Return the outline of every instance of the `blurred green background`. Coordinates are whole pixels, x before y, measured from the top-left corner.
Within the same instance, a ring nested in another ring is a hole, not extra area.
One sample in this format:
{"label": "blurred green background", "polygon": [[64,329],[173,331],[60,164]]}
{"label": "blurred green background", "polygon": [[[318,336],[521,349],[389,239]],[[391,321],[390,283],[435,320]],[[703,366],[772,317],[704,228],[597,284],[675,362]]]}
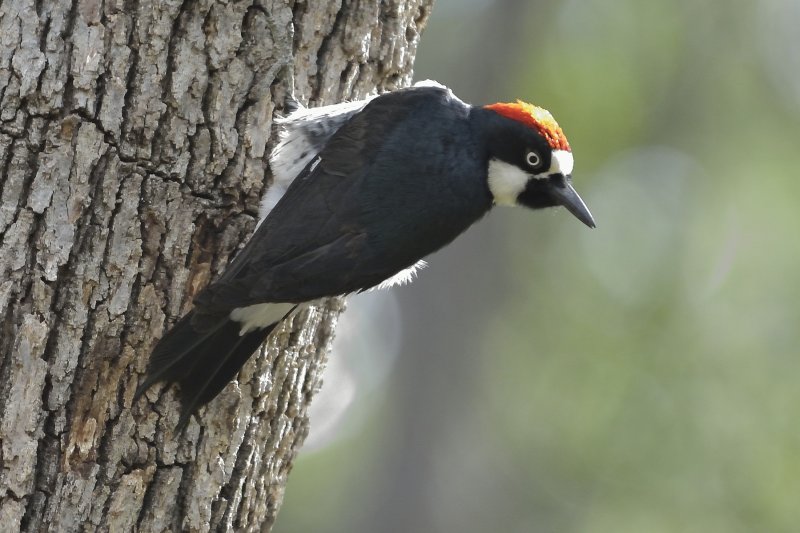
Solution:
{"label": "blurred green background", "polygon": [[447,249],[429,259],[430,266],[408,287],[353,297],[341,321],[325,384],[312,413],[312,435],[290,478],[276,532],[800,532],[800,2],[793,0],[744,1],[604,0],[529,1],[515,0],[438,0],[418,54],[415,79],[436,78],[473,104],[526,99],[551,110],[569,137],[576,159],[574,182],[594,214],[599,227],[591,232],[562,209],[542,213],[500,208]]}

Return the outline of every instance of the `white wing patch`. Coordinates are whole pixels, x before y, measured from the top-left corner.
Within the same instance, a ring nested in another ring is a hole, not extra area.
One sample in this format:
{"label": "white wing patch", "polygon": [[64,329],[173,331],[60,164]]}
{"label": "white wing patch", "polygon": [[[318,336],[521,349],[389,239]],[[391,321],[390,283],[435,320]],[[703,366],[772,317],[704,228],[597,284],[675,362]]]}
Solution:
{"label": "white wing patch", "polygon": [[233,309],[229,315],[232,320],[241,323],[240,336],[257,329],[262,329],[280,321],[295,305],[290,303],[263,303]]}

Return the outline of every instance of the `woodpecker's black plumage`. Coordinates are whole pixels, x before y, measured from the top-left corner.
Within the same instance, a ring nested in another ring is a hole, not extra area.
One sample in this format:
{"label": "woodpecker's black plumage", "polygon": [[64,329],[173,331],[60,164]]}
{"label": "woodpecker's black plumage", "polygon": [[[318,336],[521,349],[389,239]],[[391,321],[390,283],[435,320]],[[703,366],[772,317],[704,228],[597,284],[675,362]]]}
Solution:
{"label": "woodpecker's black plumage", "polygon": [[241,325],[223,315],[211,320],[206,317],[207,324],[198,321],[198,314],[193,310],[183,317],[159,342],[150,359],[147,378],[139,387],[135,396],[139,396],[153,384],[162,381],[178,383],[183,401],[182,412],[177,427],[179,431],[184,428],[194,410],[214,398],[235,376],[241,367],[258,348],[272,331],[277,323],[239,335]]}
{"label": "woodpecker's black plumage", "polygon": [[[515,170],[531,150],[538,152],[541,170],[555,168],[548,140],[536,129],[486,108],[468,106],[442,86],[423,86],[384,94],[341,114],[321,115],[298,126],[300,142],[315,154],[303,168],[246,245],[219,278],[197,296],[192,310],[158,343],[150,359],[147,376],[137,395],[157,381],[178,382],[183,403],[182,426],[192,412],[218,394],[277,324],[299,303],[373,288],[452,241],[509,193],[532,208],[563,203],[550,189],[572,189],[566,176],[533,179],[534,167],[528,168],[532,182],[520,184]],[[502,171],[493,183],[488,177],[492,161],[498,160]],[[577,210],[592,219],[581,202]]]}
{"label": "woodpecker's black plumage", "polygon": [[[371,102],[336,132],[319,155],[319,163],[312,162],[298,177],[223,275],[196,299],[196,306],[219,311],[264,302],[301,302],[370,288],[453,240],[460,233],[489,210],[492,201],[474,145],[456,145],[454,136],[471,138],[468,108],[443,89],[427,88],[390,93]],[[443,163],[441,155],[448,152],[454,156]]]}

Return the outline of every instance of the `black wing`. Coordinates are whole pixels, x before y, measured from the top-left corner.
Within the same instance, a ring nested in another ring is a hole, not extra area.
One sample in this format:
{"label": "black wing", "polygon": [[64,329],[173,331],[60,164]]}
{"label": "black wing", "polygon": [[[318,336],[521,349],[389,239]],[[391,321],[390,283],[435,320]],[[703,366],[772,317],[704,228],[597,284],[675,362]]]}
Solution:
{"label": "black wing", "polygon": [[276,325],[245,332],[229,316],[232,309],[257,303],[298,302],[356,291],[375,285],[450,241],[490,208],[492,202],[484,177],[486,163],[470,140],[469,108],[444,89],[426,87],[399,91],[376,98],[337,131],[320,154],[319,159],[305,168],[221,277],[195,299],[195,307],[161,339],[150,357],[147,377],[136,393],[136,398],[157,381],[177,382],[181,385],[182,413],[178,428],[184,427],[191,413],[218,394]]}
{"label": "black wing", "polygon": [[[336,132],[317,158],[307,166],[218,281],[209,286],[196,300],[196,308],[218,315],[221,311],[261,302],[301,302],[370,288],[447,243],[488,210],[492,202],[485,185],[480,183],[479,167],[470,146],[457,146],[448,141],[452,135],[469,138],[469,108],[445,88],[419,87],[393,92],[374,99]],[[440,161],[455,161],[472,186],[454,186],[445,179],[454,172]],[[480,210],[463,209],[467,201],[452,191],[480,196]],[[422,236],[409,242],[397,242],[397,237]],[[448,135],[431,135],[430,128],[439,128]],[[409,218],[409,205],[423,205]],[[432,210],[430,197],[442,199]],[[449,150],[454,152],[447,158],[437,157]],[[424,138],[437,139],[436,143],[423,142]],[[396,161],[405,161],[401,168],[397,168]]]}

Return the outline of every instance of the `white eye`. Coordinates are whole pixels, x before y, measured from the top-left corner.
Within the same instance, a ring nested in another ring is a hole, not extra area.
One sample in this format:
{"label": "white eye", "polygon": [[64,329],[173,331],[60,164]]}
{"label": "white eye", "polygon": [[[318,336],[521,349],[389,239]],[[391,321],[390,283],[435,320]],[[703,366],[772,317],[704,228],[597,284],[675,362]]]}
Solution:
{"label": "white eye", "polygon": [[526,154],[526,163],[532,167],[538,167],[541,163],[541,157],[536,151],[531,151]]}

